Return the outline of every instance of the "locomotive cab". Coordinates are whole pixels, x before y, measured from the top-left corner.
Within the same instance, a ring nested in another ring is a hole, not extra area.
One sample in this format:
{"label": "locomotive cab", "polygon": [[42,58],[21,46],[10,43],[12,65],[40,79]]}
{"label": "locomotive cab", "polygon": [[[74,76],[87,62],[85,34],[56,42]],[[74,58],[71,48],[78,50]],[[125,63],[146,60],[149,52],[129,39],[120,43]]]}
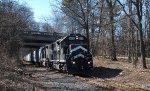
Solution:
{"label": "locomotive cab", "polygon": [[74,73],[75,72],[77,72],[89,70],[93,68],[93,62],[92,55],[88,48],[88,43],[86,37],[79,34],[73,34],[69,36],[68,36],[65,41],[66,44],[65,45],[63,48],[64,48],[64,52],[66,55],[66,61],[68,72],[69,70]]}
{"label": "locomotive cab", "polygon": [[70,46],[70,57],[68,61],[72,61],[70,62],[77,65],[75,66],[79,66],[77,67],[81,69],[80,70],[86,69],[93,68],[93,61],[91,53],[87,50],[87,45],[85,44],[73,44],[71,45]]}

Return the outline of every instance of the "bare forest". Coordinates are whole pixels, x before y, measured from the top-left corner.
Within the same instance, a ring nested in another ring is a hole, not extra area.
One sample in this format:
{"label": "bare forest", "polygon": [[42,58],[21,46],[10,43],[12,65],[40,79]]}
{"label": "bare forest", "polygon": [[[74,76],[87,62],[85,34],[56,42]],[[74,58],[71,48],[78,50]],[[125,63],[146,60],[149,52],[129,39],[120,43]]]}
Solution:
{"label": "bare forest", "polygon": [[82,0],[76,0],[78,1],[70,0],[63,0],[61,8],[65,15],[63,16],[65,20],[66,25],[70,25],[70,27],[66,26],[68,30],[72,30],[69,32],[78,33],[83,33],[89,38],[90,44],[89,44],[92,49],[91,49],[94,56],[99,57],[109,58],[114,61],[117,61],[117,57],[126,57],[131,64],[132,62],[135,66],[139,59],[140,59],[142,66],[142,68],[147,68],[146,63],[146,58],[150,57],[149,48],[149,6],[150,2],[147,0],[123,0],[125,1],[119,0]]}
{"label": "bare forest", "polygon": [[[121,57],[126,60],[130,64],[134,67],[140,66],[140,68],[145,69],[149,69],[150,47],[150,0],[56,0],[57,3],[54,5],[49,5],[54,7],[53,10],[53,17],[49,17],[49,19],[43,18],[44,22],[36,22],[34,19],[34,13],[28,5],[19,3],[19,0],[0,0],[0,74],[4,74],[0,76],[0,84],[2,79],[9,78],[13,81],[17,79],[15,75],[19,73],[15,72],[22,72],[21,69],[22,63],[20,59],[20,49],[22,46],[22,41],[21,34],[25,31],[37,31],[56,32],[63,33],[66,35],[72,33],[79,33],[84,35],[88,38],[89,44],[88,46],[92,52],[94,59],[110,59],[111,62],[119,62]],[[49,0],[52,1],[54,0]]]}

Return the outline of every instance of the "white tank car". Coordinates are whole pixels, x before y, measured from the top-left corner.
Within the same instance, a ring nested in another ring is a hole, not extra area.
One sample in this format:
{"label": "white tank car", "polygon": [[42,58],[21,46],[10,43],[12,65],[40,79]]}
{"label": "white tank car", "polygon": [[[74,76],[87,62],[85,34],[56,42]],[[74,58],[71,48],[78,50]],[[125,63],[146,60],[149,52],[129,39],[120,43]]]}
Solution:
{"label": "white tank car", "polygon": [[42,46],[39,50],[39,55],[40,65],[42,66],[46,66],[47,64],[46,52],[46,48],[47,48],[45,45],[43,48]]}
{"label": "white tank car", "polygon": [[33,61],[36,62],[36,51],[33,51]]}
{"label": "white tank car", "polygon": [[25,55],[23,59],[26,61],[31,61],[31,53],[30,53],[26,55]]}

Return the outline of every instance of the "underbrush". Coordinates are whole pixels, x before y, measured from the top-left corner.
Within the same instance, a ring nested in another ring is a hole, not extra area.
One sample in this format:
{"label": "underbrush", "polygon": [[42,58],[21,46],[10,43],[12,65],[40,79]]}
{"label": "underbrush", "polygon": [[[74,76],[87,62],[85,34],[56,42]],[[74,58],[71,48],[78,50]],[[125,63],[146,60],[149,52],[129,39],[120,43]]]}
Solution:
{"label": "underbrush", "polygon": [[5,54],[4,51],[2,52],[0,52],[0,75],[1,73],[0,78],[0,90],[3,91],[22,91],[20,90],[21,89],[17,90],[18,88],[14,86],[18,83],[18,82],[21,77],[20,78],[18,73],[20,69],[19,67],[20,63],[19,65],[17,58],[13,57],[9,57],[6,52]]}

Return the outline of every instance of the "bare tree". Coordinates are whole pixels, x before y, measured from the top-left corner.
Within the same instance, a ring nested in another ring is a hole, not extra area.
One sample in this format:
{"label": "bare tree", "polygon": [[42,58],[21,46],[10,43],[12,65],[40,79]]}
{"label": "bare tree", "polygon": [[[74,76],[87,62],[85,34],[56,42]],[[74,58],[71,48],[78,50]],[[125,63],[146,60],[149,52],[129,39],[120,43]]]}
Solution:
{"label": "bare tree", "polygon": [[[12,65],[11,60],[7,60],[10,58],[12,59],[12,58],[16,60],[16,59],[18,60],[19,56],[19,50],[21,46],[21,40],[20,33],[21,35],[22,31],[29,30],[29,22],[33,21],[32,16],[33,15],[29,8],[23,5],[21,5],[17,2],[12,0],[2,0],[0,3],[0,34],[0,46],[2,50],[1,51],[0,55],[3,60],[3,58],[7,61],[4,61],[4,63],[6,62],[5,66],[6,65],[7,67],[7,63],[9,63],[11,63],[8,65]],[[18,62],[20,61],[15,61],[15,63],[20,63]]]}
{"label": "bare tree", "polygon": [[134,2],[137,10],[138,22],[138,29],[140,36],[140,48],[142,60],[143,68],[147,68],[146,63],[146,62],[145,55],[146,57],[145,52],[145,46],[143,38],[143,34],[142,25],[142,13],[143,15],[142,8],[142,4],[143,6],[142,0],[136,0],[136,2]]}
{"label": "bare tree", "polygon": [[42,27],[43,29],[43,31],[47,32],[51,32],[51,33],[55,32],[54,28],[48,23],[44,23]]}
{"label": "bare tree", "polygon": [[145,20],[144,18],[145,22],[145,41],[146,43],[145,42],[146,49],[146,53],[147,57],[150,57],[150,10],[149,5],[150,7],[150,1],[149,0],[145,0],[145,9],[146,7],[145,14]]}
{"label": "bare tree", "polygon": [[85,1],[80,0],[74,1],[75,0],[69,1],[64,0],[62,3],[64,3],[61,5],[63,5],[62,9],[65,14],[76,21],[77,21],[78,25],[79,23],[85,31],[86,35],[88,40],[87,40],[89,44],[89,18],[91,10],[91,5],[90,0],[83,0]]}
{"label": "bare tree", "polygon": [[114,22],[113,24],[114,20],[114,11],[113,13],[114,9],[114,8],[116,4],[116,0],[114,2],[111,0],[106,0],[107,4],[108,4],[109,12],[110,24],[111,38],[111,47],[112,45],[111,54],[111,59],[115,61],[116,59],[117,61],[116,54],[116,50],[115,41],[114,34],[115,36],[114,26]]}
{"label": "bare tree", "polygon": [[[142,20],[143,10],[142,12],[143,7],[142,9],[143,4],[142,0],[135,0],[131,2],[134,4],[136,11],[138,21],[137,22],[139,23],[134,22],[136,21],[132,19],[132,22],[136,27],[138,29],[137,34],[139,33],[140,41],[140,46],[141,56],[142,60],[143,68],[147,68],[146,65],[146,61],[145,56],[146,58],[145,51],[145,46],[143,36],[142,24]],[[130,16],[126,11],[123,7],[123,9],[126,15],[130,17]],[[118,0],[117,0],[120,4],[120,5],[124,6],[122,5],[124,4],[121,4],[122,3]],[[137,37],[138,39],[138,34]],[[137,49],[136,51],[138,51]]]}

